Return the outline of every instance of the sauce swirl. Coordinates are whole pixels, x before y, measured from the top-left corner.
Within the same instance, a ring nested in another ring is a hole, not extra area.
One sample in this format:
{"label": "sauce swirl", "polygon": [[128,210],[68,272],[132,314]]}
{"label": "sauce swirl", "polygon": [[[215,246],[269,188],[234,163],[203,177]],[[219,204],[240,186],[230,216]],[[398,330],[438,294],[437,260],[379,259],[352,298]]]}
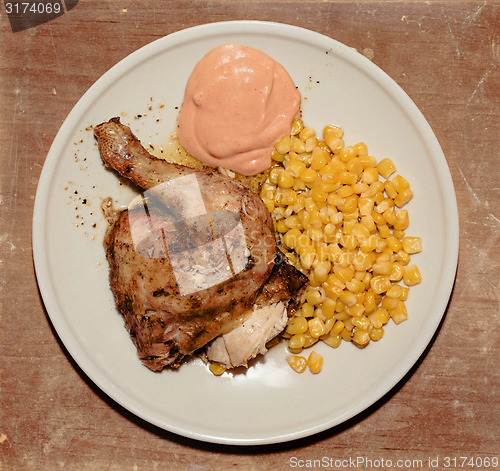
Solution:
{"label": "sauce swirl", "polygon": [[194,157],[208,165],[228,168],[244,175],[254,175],[271,167],[271,152],[276,141],[281,137],[289,133],[292,121],[299,115],[300,94],[284,67],[263,52],[247,46],[236,44],[223,44],[208,52],[196,65],[187,83],[182,107],[178,117],[178,133],[180,144]]}

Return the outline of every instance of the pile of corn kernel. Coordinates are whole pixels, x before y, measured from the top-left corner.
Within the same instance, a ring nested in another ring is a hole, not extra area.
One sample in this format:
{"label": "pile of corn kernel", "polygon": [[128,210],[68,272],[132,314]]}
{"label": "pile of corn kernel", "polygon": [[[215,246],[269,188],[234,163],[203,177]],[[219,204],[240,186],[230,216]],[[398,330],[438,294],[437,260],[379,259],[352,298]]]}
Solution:
{"label": "pile of corn kernel", "polygon": [[409,182],[400,175],[392,176],[397,171],[392,161],[386,157],[379,162],[369,154],[364,142],[351,146],[344,146],[343,129],[328,124],[323,131],[323,139],[318,139],[314,130],[294,120],[291,135],[279,139],[272,154],[273,166],[260,194],[273,217],[280,247],[295,266],[309,278],[302,304],[289,321],[283,336],[287,341],[291,355],[286,358],[289,364],[297,373],[308,369],[315,374],[321,370],[323,362],[321,355],[314,351],[307,358],[297,355],[320,340],[335,349],[344,339],[363,349],[371,340],[378,341],[383,337],[384,327],[391,318],[397,325],[408,318],[405,304],[410,286],[420,283],[421,275],[416,265],[410,263],[410,256],[422,250],[421,237],[408,237],[405,232],[409,224],[408,210],[402,209],[413,197]]}

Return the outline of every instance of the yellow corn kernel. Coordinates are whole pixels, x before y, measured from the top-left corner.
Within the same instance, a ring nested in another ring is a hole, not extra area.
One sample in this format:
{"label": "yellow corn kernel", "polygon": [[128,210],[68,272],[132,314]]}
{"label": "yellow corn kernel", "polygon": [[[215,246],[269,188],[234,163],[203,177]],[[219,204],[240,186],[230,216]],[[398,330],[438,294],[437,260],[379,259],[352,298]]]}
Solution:
{"label": "yellow corn kernel", "polygon": [[378,308],[367,316],[367,317],[374,328],[379,328],[386,324],[390,318],[390,315],[386,308],[380,307],[378,307]]}
{"label": "yellow corn kernel", "polygon": [[390,298],[398,298],[398,299],[402,296],[403,292],[403,288],[399,285],[395,284],[393,284],[390,289],[386,292],[386,296]]}
{"label": "yellow corn kernel", "polygon": [[324,316],[329,319],[333,317],[335,313],[335,310],[336,302],[331,299],[327,297],[323,302],[321,306]]}
{"label": "yellow corn kernel", "polygon": [[363,329],[356,328],[352,336],[352,341],[356,346],[360,348],[364,348],[369,343],[370,339],[370,337],[368,331]]}
{"label": "yellow corn kernel", "polygon": [[[320,227],[316,227],[314,222],[311,218],[311,225],[307,230],[307,234],[311,239],[314,242],[319,242],[323,239],[324,235],[320,225]],[[319,221],[322,221],[319,219],[318,217]]]}
{"label": "yellow corn kernel", "polygon": [[384,218],[383,219],[383,215],[376,211],[374,211],[371,215],[373,219],[373,222],[378,226],[380,226],[386,224],[386,222]]}
{"label": "yellow corn kernel", "polygon": [[402,322],[407,319],[407,310],[405,305],[403,301],[399,301],[397,307],[389,312],[391,317],[396,324],[398,324]]}
{"label": "yellow corn kernel", "polygon": [[351,341],[351,335],[350,331],[349,331],[345,328],[344,327],[340,334],[341,338],[346,341]]}
{"label": "yellow corn kernel", "polygon": [[[357,304],[362,305],[364,305],[363,304],[365,300],[365,296],[366,296],[364,292],[358,292],[360,293],[355,293],[356,295],[357,300]],[[364,311],[364,306],[363,309]]]}
{"label": "yellow corn kernel", "polygon": [[309,195],[305,197],[304,202],[304,208],[307,212],[312,213],[319,210],[318,204],[309,196]]}
{"label": "yellow corn kernel", "polygon": [[405,267],[404,266],[403,282],[408,286],[412,286],[417,284],[421,282],[422,278],[418,268],[416,265],[409,265]]}
{"label": "yellow corn kernel", "polygon": [[339,175],[340,171],[337,169],[336,165],[331,162],[330,162],[320,170],[319,169],[318,173],[322,178],[322,179],[331,183],[337,183],[339,179]]}
{"label": "yellow corn kernel", "polygon": [[383,217],[385,221],[386,221],[388,225],[393,227],[396,223],[397,222],[396,217],[394,213],[394,209],[393,202],[391,199],[388,198],[383,201],[387,201],[387,202],[389,206],[383,213]]}
{"label": "yellow corn kernel", "polygon": [[347,168],[349,172],[354,173],[357,175],[360,175],[364,168],[359,158],[356,157],[351,159],[347,162]]}
{"label": "yellow corn kernel", "polygon": [[380,235],[383,238],[388,238],[391,234],[391,232],[389,226],[386,224],[382,225],[377,227]]}
{"label": "yellow corn kernel", "polygon": [[331,299],[332,301],[336,301],[338,297],[343,290],[343,288],[336,285],[329,285],[328,283],[324,283],[323,286],[325,290],[325,293],[328,299]]}
{"label": "yellow corn kernel", "polygon": [[401,230],[398,230],[394,229],[393,232],[394,237],[398,238],[397,239],[402,241],[402,240],[405,236],[405,232]]}
{"label": "yellow corn kernel", "polygon": [[296,158],[291,158],[286,165],[286,170],[290,173],[295,177],[300,177],[301,173],[306,169],[306,164],[300,160]]}
{"label": "yellow corn kernel", "polygon": [[413,254],[421,252],[422,248],[422,241],[421,237],[405,237],[402,241],[404,251],[409,254]]}
{"label": "yellow corn kernel", "polygon": [[266,206],[270,214],[271,213],[273,212],[275,208],[275,204],[274,200],[270,199],[263,199],[264,203]]}
{"label": "yellow corn kernel", "polygon": [[370,322],[368,318],[365,316],[361,315],[352,318],[351,321],[356,328],[364,330],[368,330],[370,326]]}
{"label": "yellow corn kernel", "polygon": [[406,265],[409,263],[410,259],[410,255],[403,250],[400,250],[396,255],[396,260],[402,264],[402,265]]}
{"label": "yellow corn kernel", "polygon": [[293,249],[297,247],[298,247],[298,245],[299,239],[302,234],[300,230],[297,228],[293,228],[289,230],[283,235],[283,242],[288,248]]}
{"label": "yellow corn kernel", "polygon": [[379,238],[377,246],[375,250],[377,253],[381,253],[382,252],[387,248],[387,244],[386,239]]}
{"label": "yellow corn kernel", "polygon": [[377,262],[373,264],[372,268],[374,276],[375,275],[387,275],[387,276],[391,274],[393,268],[393,264],[389,261],[377,261]]}
{"label": "yellow corn kernel", "polygon": [[364,304],[365,310],[365,314],[369,314],[373,312],[376,308],[377,306],[377,302],[376,304],[374,294],[372,290],[369,290],[366,292]]}
{"label": "yellow corn kernel", "polygon": [[300,132],[303,128],[303,124],[301,120],[300,119],[296,119],[294,120],[293,120],[291,128],[291,135],[296,135],[300,133]]}
{"label": "yellow corn kernel", "polygon": [[369,188],[368,184],[367,184],[363,182],[357,182],[359,183],[352,184],[351,187],[354,194],[361,195],[361,194],[366,192]]}
{"label": "yellow corn kernel", "polygon": [[[349,171],[344,171],[339,174],[339,180],[341,184],[347,185],[351,185],[357,182],[358,176],[357,178],[357,174]],[[352,193],[352,189],[351,187],[351,191]]]}
{"label": "yellow corn kernel", "polygon": [[[356,211],[356,210],[358,206],[358,198],[355,194],[350,196],[346,197],[343,205],[339,206],[338,209],[344,213],[345,213],[350,214]],[[344,214],[344,218],[345,218],[345,214]],[[357,216],[355,219],[357,220]]]}
{"label": "yellow corn kernel", "polygon": [[392,254],[393,254],[391,250],[387,248],[384,249],[384,250],[380,252],[380,254],[376,257],[376,261],[377,263],[382,262],[386,262],[391,261]]}
{"label": "yellow corn kernel", "polygon": [[328,125],[324,127],[323,132],[323,137],[326,138],[326,136],[332,136],[342,138],[344,134],[344,132],[342,128],[338,126],[332,125]]}
{"label": "yellow corn kernel", "polygon": [[302,333],[298,334],[296,334],[291,337],[288,341],[288,345],[291,351],[292,350],[296,350],[301,349],[305,346],[306,339],[305,335]]}
{"label": "yellow corn kernel", "polygon": [[377,181],[379,176],[378,173],[377,169],[372,167],[367,167],[363,172],[361,177],[362,181],[368,184],[371,184]]}
{"label": "yellow corn kernel", "polygon": [[362,252],[368,253],[373,252],[377,248],[379,240],[379,236],[376,234],[371,234],[367,239],[361,240],[359,241],[359,245]]}
{"label": "yellow corn kernel", "polygon": [[330,261],[330,254],[328,245],[325,243],[317,243],[316,248],[317,260],[322,262],[329,261]]}
{"label": "yellow corn kernel", "polygon": [[340,183],[333,183],[326,181],[323,179],[318,179],[315,185],[315,187],[320,189],[326,192],[326,193],[330,193],[335,191],[340,188]]}
{"label": "yellow corn kernel", "polygon": [[357,156],[357,154],[353,146],[348,146],[339,150],[338,155],[339,159],[343,162],[347,162],[346,163]]}
{"label": "yellow corn kernel", "polygon": [[341,333],[345,326],[343,322],[340,320],[336,320],[336,321],[331,330],[330,333],[331,336],[337,335]]}
{"label": "yellow corn kernel", "polygon": [[306,229],[309,227],[310,223],[310,213],[305,210],[301,210],[297,215],[301,224],[302,228]]}
{"label": "yellow corn kernel", "polygon": [[396,190],[392,181],[388,180],[384,182],[384,187],[385,191],[390,198],[394,199],[397,195],[398,194]]}
{"label": "yellow corn kernel", "polygon": [[315,147],[312,151],[311,158],[311,162],[310,167],[315,170],[318,171],[322,169],[329,163],[330,159],[330,154],[324,150],[319,147]]}
{"label": "yellow corn kernel", "polygon": [[403,247],[403,246],[402,242],[393,235],[390,235],[386,240],[387,246],[392,252],[396,253],[400,251]]}
{"label": "yellow corn kernel", "polygon": [[282,188],[291,188],[293,185],[294,181],[294,177],[289,173],[285,171],[282,171],[279,176],[278,179],[278,185]]}
{"label": "yellow corn kernel", "polygon": [[286,189],[281,190],[281,196],[280,203],[287,206],[295,204],[295,203],[297,199],[297,192],[290,188]]}
{"label": "yellow corn kernel", "polygon": [[327,198],[328,198],[328,194],[320,188],[316,187],[311,190],[311,196],[314,201],[319,202],[326,202]]}
{"label": "yellow corn kernel", "polygon": [[327,261],[320,262],[317,257],[316,261],[314,262],[312,267],[313,269],[314,277],[317,282],[322,283],[326,281],[330,270],[330,263],[331,262]]}
{"label": "yellow corn kernel", "polygon": [[399,230],[406,230],[409,224],[409,220],[408,211],[406,210],[397,210],[394,212],[396,219],[396,221],[394,225],[394,229]]}
{"label": "yellow corn kernel", "polygon": [[209,368],[212,373],[217,376],[219,376],[223,374],[226,370],[226,368],[220,364],[216,363],[210,363]]}
{"label": "yellow corn kernel", "polygon": [[400,175],[396,175],[392,180],[394,187],[398,193],[400,193],[404,190],[409,189],[410,185],[408,181],[403,177]]}
{"label": "yellow corn kernel", "polygon": [[349,291],[344,291],[339,295],[339,299],[344,305],[348,306],[352,306],[356,304],[357,299],[355,294]]}
{"label": "yellow corn kernel", "polygon": [[370,285],[372,289],[375,294],[380,294],[385,292],[390,288],[392,284],[388,276],[377,275],[379,276],[373,276],[373,277],[370,282]]}
{"label": "yellow corn kernel", "polygon": [[334,318],[328,318],[324,321],[325,327],[325,334],[323,335],[322,340],[323,340],[327,337],[328,337],[336,321]]}
{"label": "yellow corn kernel", "polygon": [[305,144],[302,140],[295,136],[291,136],[290,139],[290,151],[299,154],[305,152]]}
{"label": "yellow corn kernel", "polygon": [[361,155],[358,157],[364,169],[368,168],[375,167],[377,166],[377,162],[375,158],[376,157],[365,155]]}
{"label": "yellow corn kernel", "polygon": [[307,302],[302,305],[302,311],[303,317],[309,318],[314,316],[314,313],[315,307],[311,304]]}
{"label": "yellow corn kernel", "polygon": [[413,195],[412,191],[408,188],[399,193],[398,194],[394,199],[394,202],[397,207],[401,207],[408,203],[411,199],[412,199]]}
{"label": "yellow corn kernel", "polygon": [[364,291],[365,287],[364,283],[361,281],[355,278],[351,280],[346,282],[346,287],[350,292],[357,293]]}
{"label": "yellow corn kernel", "polygon": [[396,168],[393,162],[388,158],[384,158],[378,163],[377,167],[378,173],[387,179],[396,171]]}
{"label": "yellow corn kernel", "polygon": [[358,204],[361,216],[365,216],[370,215],[373,213],[374,207],[374,199],[369,197],[359,197],[358,200]]}
{"label": "yellow corn kernel", "polygon": [[331,335],[327,337],[327,338],[323,340],[327,345],[333,348],[337,348],[340,344],[342,339],[340,336],[341,335],[335,334],[337,335]]}
{"label": "yellow corn kernel", "polygon": [[351,185],[343,185],[336,191],[335,195],[337,199],[334,204],[339,207],[343,205],[345,203],[345,199],[350,196],[354,194],[353,190]]}
{"label": "yellow corn kernel", "polygon": [[298,248],[300,258],[300,262],[303,267],[307,270],[309,270],[316,258],[316,252],[314,246],[310,245],[303,245]]}
{"label": "yellow corn kernel", "polygon": [[389,311],[396,308],[399,302],[399,298],[392,298],[387,295],[383,297],[381,304],[381,306]]}
{"label": "yellow corn kernel", "polygon": [[315,136],[315,130],[309,127],[304,127],[299,131],[298,135],[299,139],[303,140],[304,142],[311,137]]}
{"label": "yellow corn kernel", "polygon": [[318,305],[322,302],[324,298],[322,294],[319,289],[314,288],[312,289],[307,290],[306,295],[306,299],[308,303],[314,306]]}
{"label": "yellow corn kernel", "polygon": [[283,162],[285,158],[285,155],[279,153],[276,149],[272,149],[271,154],[271,159],[276,162]]}
{"label": "yellow corn kernel", "polygon": [[355,236],[358,240],[366,240],[371,235],[369,230],[364,224],[360,223],[355,223],[355,224],[352,229],[351,234]]}
{"label": "yellow corn kernel", "polygon": [[369,332],[371,340],[376,341],[380,340],[383,336],[384,332],[384,330],[382,327],[378,328],[373,327]]}
{"label": "yellow corn kernel", "polygon": [[367,156],[368,154],[368,150],[366,144],[363,142],[358,142],[354,147],[357,156]]}
{"label": "yellow corn kernel", "polygon": [[316,136],[314,135],[305,139],[305,148],[306,152],[311,152],[317,147],[322,148],[318,146],[319,142]]}
{"label": "yellow corn kernel", "polygon": [[344,146],[344,144],[342,139],[343,135],[343,130],[335,126],[329,125],[324,128],[323,132],[323,136],[324,140],[330,149],[334,152]]}
{"label": "yellow corn kernel", "polygon": [[286,332],[291,334],[294,335],[298,334],[302,334],[306,332],[308,328],[308,323],[306,318],[301,316],[294,316],[288,323],[287,327],[286,328]]}
{"label": "yellow corn kernel", "polygon": [[354,305],[350,306],[346,306],[345,310],[353,319],[358,317],[361,316],[364,312],[364,305],[357,302]]}
{"label": "yellow corn kernel", "polygon": [[280,154],[285,155],[290,152],[291,148],[290,141],[290,136],[283,136],[283,137],[279,139],[275,145],[275,148]]}
{"label": "yellow corn kernel", "polygon": [[393,282],[397,282],[401,280],[403,277],[404,273],[404,269],[400,262],[394,262],[392,268],[391,274],[389,276],[389,280]]}
{"label": "yellow corn kernel", "polygon": [[307,360],[307,364],[311,373],[316,374],[320,372],[322,368],[323,361],[323,357],[315,351],[313,350],[310,354]]}
{"label": "yellow corn kernel", "polygon": [[318,175],[316,171],[314,169],[310,168],[306,168],[300,175],[300,179],[306,183],[307,184],[309,184],[313,182],[317,179]]}
{"label": "yellow corn kernel", "polygon": [[408,296],[409,290],[409,288],[407,287],[402,287],[402,293],[400,297],[401,302],[402,301],[406,301]]}
{"label": "yellow corn kernel", "polygon": [[306,339],[304,346],[304,348],[308,348],[318,342],[319,338],[313,338],[308,331],[304,335]]}
{"label": "yellow corn kernel", "polygon": [[277,220],[276,227],[277,232],[282,233],[283,233],[287,232],[289,228],[288,227],[285,223],[285,221],[286,220],[282,219],[278,221]]}
{"label": "yellow corn kernel", "polygon": [[349,267],[343,267],[338,265],[334,267],[333,272],[340,280],[344,283],[351,280],[354,276],[355,270]]}
{"label": "yellow corn kernel", "polygon": [[308,321],[308,326],[310,335],[314,338],[318,338],[325,334],[326,330],[324,323],[320,318],[316,317],[314,317]]}
{"label": "yellow corn kernel", "polygon": [[306,370],[307,366],[307,361],[305,357],[294,355],[287,355],[286,359],[289,365],[295,372],[300,373],[304,372]]}

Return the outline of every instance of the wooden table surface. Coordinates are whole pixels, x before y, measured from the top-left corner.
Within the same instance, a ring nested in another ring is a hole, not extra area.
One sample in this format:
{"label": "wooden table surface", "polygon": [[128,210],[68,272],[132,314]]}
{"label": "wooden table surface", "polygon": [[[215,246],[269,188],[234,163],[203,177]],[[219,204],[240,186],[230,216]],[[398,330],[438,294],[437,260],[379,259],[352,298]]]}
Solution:
{"label": "wooden table surface", "polygon": [[[0,351],[1,355],[0,470],[209,470],[237,468],[251,470],[309,469],[320,464],[308,460],[330,458],[346,460],[337,469],[430,469],[438,456],[440,469],[446,469],[445,457],[451,457],[448,469],[473,469],[470,461],[463,463],[460,457],[476,459],[475,464],[500,457],[499,340],[500,131],[499,120],[500,3],[493,1],[465,2],[377,2],[181,0],[162,1],[144,0],[84,0],[62,17],[31,29],[13,33],[4,10],[0,14],[0,139],[5,143],[0,152]],[[454,290],[443,322],[432,345],[404,381],[375,405],[346,423],[318,435],[286,444],[245,448],[200,443],[167,433],[138,419],[107,398],[77,367],[53,332],[37,288],[31,252],[31,224],[35,192],[41,169],[52,141],[70,110],[92,83],[122,58],[149,42],[180,29],[204,23],[237,19],[270,20],[299,26],[320,32],[366,53],[407,92],[429,121],[446,155],[457,194],[460,220],[460,257]],[[354,467],[357,456],[373,460],[372,466]]]}

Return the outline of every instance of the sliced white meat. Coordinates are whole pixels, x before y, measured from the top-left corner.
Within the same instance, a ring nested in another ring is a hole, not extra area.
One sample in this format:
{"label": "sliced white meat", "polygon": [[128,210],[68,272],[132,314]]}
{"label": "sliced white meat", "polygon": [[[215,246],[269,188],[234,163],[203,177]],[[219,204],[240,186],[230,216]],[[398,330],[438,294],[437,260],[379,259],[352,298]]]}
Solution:
{"label": "sliced white meat", "polygon": [[288,320],[287,307],[285,303],[281,301],[273,304],[262,306],[254,306],[253,310],[249,317],[239,326],[232,330],[228,333],[218,337],[207,346],[206,353],[208,360],[214,362],[218,363],[228,368],[232,368],[240,366],[247,366],[249,360],[267,352],[266,344],[284,330]]}

